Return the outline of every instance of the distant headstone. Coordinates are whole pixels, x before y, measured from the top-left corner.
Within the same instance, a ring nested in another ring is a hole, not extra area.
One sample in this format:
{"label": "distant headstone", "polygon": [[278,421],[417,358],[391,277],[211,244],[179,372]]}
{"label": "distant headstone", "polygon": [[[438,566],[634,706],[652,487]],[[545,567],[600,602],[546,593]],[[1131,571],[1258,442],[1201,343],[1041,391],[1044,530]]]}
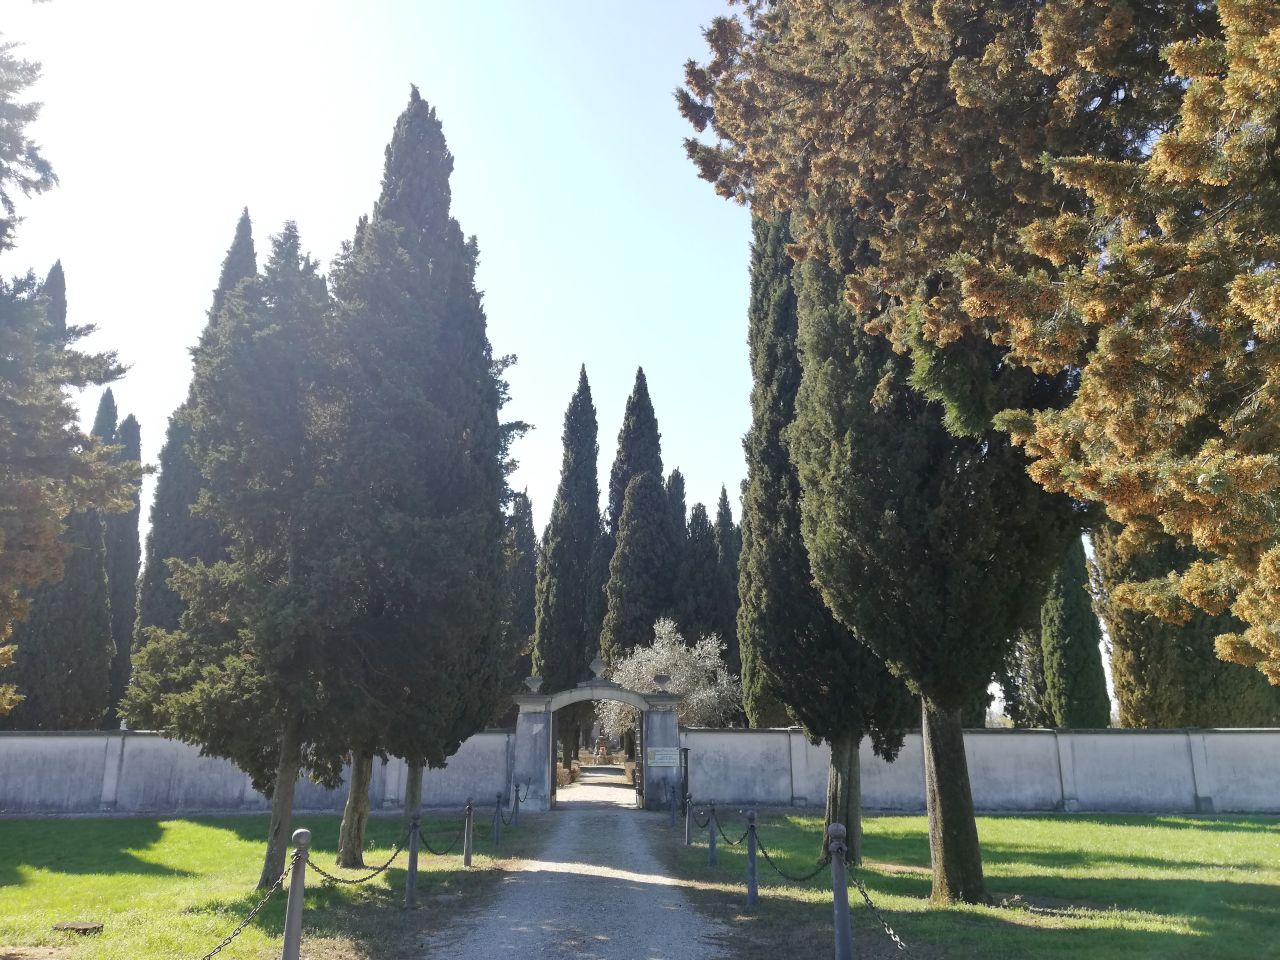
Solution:
{"label": "distant headstone", "polygon": [[65,921],[53,924],[53,929],[57,931],[71,932],[78,933],[82,935],[93,934],[102,932],[104,926],[102,922],[90,921]]}

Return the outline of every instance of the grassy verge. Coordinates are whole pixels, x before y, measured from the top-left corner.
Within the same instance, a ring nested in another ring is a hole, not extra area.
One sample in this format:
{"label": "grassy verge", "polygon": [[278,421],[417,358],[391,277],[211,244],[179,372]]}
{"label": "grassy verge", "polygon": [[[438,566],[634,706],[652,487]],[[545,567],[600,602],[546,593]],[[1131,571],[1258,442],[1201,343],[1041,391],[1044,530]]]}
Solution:
{"label": "grassy verge", "polygon": [[[200,957],[218,943],[258,901],[254,888],[261,865],[268,820],[264,816],[166,819],[0,820],[0,956],[25,956],[6,947],[45,947],[28,954],[91,960],[141,960]],[[418,910],[402,909],[407,852],[374,881],[356,887],[328,884],[309,871],[304,922],[304,955],[311,960],[330,958],[395,958],[416,956],[419,938],[479,902],[484,891],[501,876],[502,861],[495,858],[484,808],[478,811],[473,870],[462,869],[460,843],[444,858],[423,853],[419,862]],[[221,957],[266,959],[279,954],[285,899],[280,892]],[[334,865],[340,817],[298,815],[294,822],[313,831],[312,859],[337,875],[360,876],[362,871],[339,871]],[[536,849],[544,818],[523,812],[518,829],[504,828],[500,857],[523,857]],[[399,818],[373,818],[369,826],[365,861],[373,867],[386,861],[399,837]],[[463,821],[460,814],[423,820],[428,842],[438,849],[448,845]],[[54,922],[91,919],[105,924],[102,934],[85,937],[52,931]]]}
{"label": "grassy verge", "polygon": [[[873,899],[916,957],[995,960],[1141,960],[1258,960],[1280,956],[1280,821],[1266,818],[1060,815],[981,817],[978,822],[989,889],[1001,906],[937,908],[927,902],[930,886],[927,826],[923,817],[867,817],[865,824],[863,879]],[[726,926],[733,956],[751,960],[793,955],[798,944],[810,945],[817,956],[831,949],[830,871],[801,886],[783,881],[760,860],[761,902],[748,910],[744,900],[745,847],[719,846],[717,868],[706,866],[705,830],[694,847],[685,848],[675,830],[658,833],[658,851],[674,873],[690,882],[689,891],[699,906]],[[821,817],[762,813],[758,836],[786,872],[799,875],[816,864]],[[860,959],[900,956],[851,889],[855,938]],[[736,811],[722,816],[725,832],[734,839],[744,830],[744,816]]]}

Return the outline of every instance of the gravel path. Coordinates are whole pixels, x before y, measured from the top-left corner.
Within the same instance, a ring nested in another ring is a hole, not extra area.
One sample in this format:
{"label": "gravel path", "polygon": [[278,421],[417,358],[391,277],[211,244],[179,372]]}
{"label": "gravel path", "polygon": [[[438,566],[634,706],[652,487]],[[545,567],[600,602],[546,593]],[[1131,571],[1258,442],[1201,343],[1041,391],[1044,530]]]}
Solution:
{"label": "gravel path", "polygon": [[492,901],[470,916],[460,919],[424,942],[423,960],[710,960],[725,956],[711,941],[716,926],[698,914],[650,850],[648,834],[666,828],[666,815],[627,809],[619,805],[635,795],[609,782],[579,784],[561,792],[558,809],[550,815],[553,825],[537,858],[515,863]]}

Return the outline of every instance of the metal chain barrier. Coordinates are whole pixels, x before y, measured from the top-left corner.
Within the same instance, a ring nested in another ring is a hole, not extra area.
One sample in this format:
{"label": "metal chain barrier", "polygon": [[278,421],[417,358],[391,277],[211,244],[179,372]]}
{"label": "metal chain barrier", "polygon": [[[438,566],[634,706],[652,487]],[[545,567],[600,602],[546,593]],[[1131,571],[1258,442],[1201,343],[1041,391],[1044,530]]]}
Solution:
{"label": "metal chain barrier", "polygon": [[757,844],[760,852],[771,868],[786,880],[796,883],[802,883],[807,882],[815,877],[831,864],[831,858],[828,853],[818,862],[814,870],[802,876],[791,875],[782,870],[773,860],[764,844],[760,840],[757,830]]}
{"label": "metal chain barrier", "polygon": [[880,924],[887,935],[900,951],[906,951],[908,947],[885,919],[871,899],[862,881],[854,872],[853,866],[846,857],[846,863],[849,867],[849,877],[857,888],[862,898],[874,917]]}
{"label": "metal chain barrier", "polygon": [[750,831],[749,828],[736,840],[731,840],[725,832],[717,816],[716,821],[716,825],[720,835],[727,845],[734,846],[741,845],[746,839]]}
{"label": "metal chain barrier", "polygon": [[201,957],[200,960],[210,960],[234,941],[265,907],[270,900],[282,887],[284,881],[293,867],[298,855],[295,851],[281,874],[258,903],[254,906],[240,923],[216,946],[210,951]]}
{"label": "metal chain barrier", "polygon": [[519,802],[523,804],[527,801],[529,792],[529,784],[526,783],[523,794],[520,794],[518,785],[517,783],[516,788],[517,795]]}
{"label": "metal chain barrier", "polygon": [[509,816],[503,815],[501,806],[498,806],[499,816],[504,826],[509,826],[513,823],[515,816],[515,809],[513,804],[511,815]]}
{"label": "metal chain barrier", "polygon": [[455,835],[447,847],[442,850],[438,850],[431,847],[426,838],[426,834],[419,827],[419,837],[424,848],[429,853],[436,856],[446,856],[454,849],[463,836],[465,831],[465,824]]}
{"label": "metal chain barrier", "polygon": [[395,848],[391,856],[386,862],[363,877],[355,878],[344,878],[330,873],[321,867],[313,859],[309,863],[312,869],[324,879],[335,883],[349,885],[358,885],[372,880],[387,870],[398,857],[408,843],[409,835],[407,832]]}
{"label": "metal chain barrier", "polygon": [[709,812],[704,819],[698,820],[698,814],[693,815],[696,824],[699,829],[705,829],[710,821],[710,815]]}

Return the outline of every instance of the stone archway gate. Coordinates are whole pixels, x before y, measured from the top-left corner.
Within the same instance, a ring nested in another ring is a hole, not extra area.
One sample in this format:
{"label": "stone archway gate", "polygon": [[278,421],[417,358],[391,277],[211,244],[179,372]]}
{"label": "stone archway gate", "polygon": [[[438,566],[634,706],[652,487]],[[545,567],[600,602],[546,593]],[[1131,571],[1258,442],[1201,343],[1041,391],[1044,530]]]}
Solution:
{"label": "stone archway gate", "polygon": [[553,793],[553,715],[559,709],[579,702],[599,700],[621,701],[637,709],[640,714],[640,744],[644,751],[640,766],[643,779],[643,796],[647,807],[654,808],[679,785],[679,767],[672,760],[679,748],[679,729],[676,708],[683,698],[671,693],[641,693],[624,688],[598,676],[573,688],[549,694],[534,692],[513,697],[518,709],[515,739],[514,784],[523,791],[522,805],[538,810],[550,810]]}

